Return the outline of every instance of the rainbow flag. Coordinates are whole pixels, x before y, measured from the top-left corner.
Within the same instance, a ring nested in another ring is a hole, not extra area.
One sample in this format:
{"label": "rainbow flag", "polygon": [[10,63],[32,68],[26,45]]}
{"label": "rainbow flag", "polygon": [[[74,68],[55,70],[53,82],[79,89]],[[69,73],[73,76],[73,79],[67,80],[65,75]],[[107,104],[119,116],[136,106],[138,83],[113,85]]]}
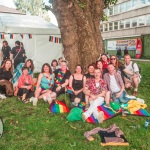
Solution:
{"label": "rainbow flag", "polygon": [[13,39],[14,37],[14,35],[12,34],[10,34],[10,39]]}
{"label": "rainbow flag", "polygon": [[32,34],[28,34],[30,40],[31,38],[32,40]]}
{"label": "rainbow flag", "polygon": [[57,100],[51,104],[50,107],[50,112],[55,113],[68,113],[69,111],[69,109],[65,103],[65,102]]}
{"label": "rainbow flag", "polygon": [[71,94],[73,94],[73,91],[71,87],[67,86],[66,89],[66,93]]}

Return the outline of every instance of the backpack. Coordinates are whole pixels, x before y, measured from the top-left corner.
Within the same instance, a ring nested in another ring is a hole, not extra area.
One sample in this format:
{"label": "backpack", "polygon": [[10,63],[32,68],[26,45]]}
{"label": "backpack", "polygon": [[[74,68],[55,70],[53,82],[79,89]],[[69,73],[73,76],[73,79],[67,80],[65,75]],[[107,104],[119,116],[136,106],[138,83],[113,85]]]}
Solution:
{"label": "backpack", "polygon": [[[141,74],[141,67],[138,66],[138,63],[137,65],[139,70],[139,74]],[[132,61],[132,67],[134,71],[134,64],[136,63]]]}

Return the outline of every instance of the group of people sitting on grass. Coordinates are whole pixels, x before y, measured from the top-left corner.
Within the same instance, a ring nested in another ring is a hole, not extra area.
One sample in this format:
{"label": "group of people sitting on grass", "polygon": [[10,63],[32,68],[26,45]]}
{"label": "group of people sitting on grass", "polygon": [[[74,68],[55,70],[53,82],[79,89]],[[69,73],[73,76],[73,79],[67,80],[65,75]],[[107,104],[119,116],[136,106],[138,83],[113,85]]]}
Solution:
{"label": "group of people sitting on grass", "polygon": [[20,100],[24,103],[33,102],[33,105],[36,105],[39,99],[42,99],[50,104],[61,94],[66,92],[68,87],[72,92],[70,95],[71,107],[76,107],[79,103],[84,101],[86,104],[86,111],[81,115],[85,120],[92,114],[100,122],[102,122],[103,112],[98,112],[96,107],[102,105],[105,101],[105,107],[110,108],[110,101],[114,101],[118,103],[127,103],[130,99],[127,95],[125,88],[131,89],[134,88],[133,92],[133,96],[136,96],[141,77],[139,72],[139,68],[137,64],[131,61],[131,58],[129,54],[124,56],[124,63],[118,61],[117,56],[113,55],[108,58],[106,54],[102,54],[100,58],[96,62],[89,64],[87,73],[83,75],[83,71],[81,65],[76,65],[75,72],[71,74],[67,65],[67,61],[60,57],[59,60],[53,60],[51,65],[47,63],[43,64],[42,68],[37,80],[33,77],[34,65],[32,60],[28,59],[25,63],[20,63],[13,72],[13,65],[11,59],[6,59],[0,69],[0,90],[5,92],[6,96],[18,96],[18,100]]}

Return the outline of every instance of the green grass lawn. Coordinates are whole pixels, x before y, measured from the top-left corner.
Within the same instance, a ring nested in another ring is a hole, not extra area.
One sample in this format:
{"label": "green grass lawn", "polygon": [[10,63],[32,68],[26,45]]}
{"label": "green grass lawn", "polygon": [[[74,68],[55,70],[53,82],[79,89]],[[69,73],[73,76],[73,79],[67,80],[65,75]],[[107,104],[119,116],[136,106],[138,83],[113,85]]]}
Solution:
{"label": "green grass lawn", "polygon": [[[67,114],[55,114],[49,113],[49,105],[43,101],[39,101],[37,107],[32,107],[31,103],[25,104],[19,101],[14,97],[4,100],[0,100],[0,115],[3,119],[4,123],[4,131],[3,136],[0,140],[0,150],[26,150],[30,149],[43,150],[95,150],[99,149],[110,150],[150,150],[150,125],[148,129],[144,129],[143,127],[146,117],[132,116],[128,116],[124,118],[120,115],[106,121],[102,124],[93,124],[85,123],[81,121],[75,122],[68,122],[66,118]],[[100,146],[100,138],[98,134],[94,136],[95,140],[92,142],[87,141],[84,137],[84,132],[92,129],[96,127],[100,127],[107,128],[114,123],[121,128],[125,135],[130,145],[129,147],[111,147],[113,146],[105,147]],[[143,98],[148,106],[147,109],[150,113],[150,68],[150,63],[138,62],[138,63],[142,68],[142,82],[140,83],[139,92],[137,97]],[[132,127],[131,127],[135,124],[139,126],[138,130]],[[64,94],[63,96],[59,97],[60,100],[64,98]],[[67,96],[67,103],[69,100]]]}

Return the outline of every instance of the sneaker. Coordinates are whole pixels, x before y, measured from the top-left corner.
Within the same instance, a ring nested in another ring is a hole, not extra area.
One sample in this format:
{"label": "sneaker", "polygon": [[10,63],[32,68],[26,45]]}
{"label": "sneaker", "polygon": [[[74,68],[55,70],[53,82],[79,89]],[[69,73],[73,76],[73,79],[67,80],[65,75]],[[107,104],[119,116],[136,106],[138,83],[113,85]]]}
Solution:
{"label": "sneaker", "polygon": [[85,110],[87,110],[90,106],[91,105],[87,104],[85,106]]}
{"label": "sneaker", "polygon": [[72,108],[76,107],[76,103],[74,102],[71,103],[71,108]]}
{"label": "sneaker", "polygon": [[111,104],[105,104],[104,107],[109,109],[112,110],[111,106],[109,105]]}
{"label": "sneaker", "polygon": [[132,99],[136,99],[136,97],[132,95],[126,95],[125,97]]}
{"label": "sneaker", "polygon": [[36,98],[34,98],[33,101],[33,106],[36,106],[37,104],[38,99]]}
{"label": "sneaker", "polygon": [[33,102],[34,98],[35,97],[31,97],[29,101],[29,102]]}
{"label": "sneaker", "polygon": [[46,97],[47,96],[43,96],[43,99],[46,103],[48,101]]}
{"label": "sneaker", "polygon": [[137,91],[134,91],[132,95],[136,97]]}
{"label": "sneaker", "polygon": [[102,111],[100,111],[97,119],[99,123],[103,123],[104,117],[104,112]]}
{"label": "sneaker", "polygon": [[0,94],[0,99],[5,99],[8,98],[4,95]]}
{"label": "sneaker", "polygon": [[86,117],[84,113],[82,113],[81,117],[82,115],[82,120],[85,122],[87,118]]}
{"label": "sneaker", "polygon": [[142,99],[138,98],[136,100],[141,103],[144,104],[146,102]]}

